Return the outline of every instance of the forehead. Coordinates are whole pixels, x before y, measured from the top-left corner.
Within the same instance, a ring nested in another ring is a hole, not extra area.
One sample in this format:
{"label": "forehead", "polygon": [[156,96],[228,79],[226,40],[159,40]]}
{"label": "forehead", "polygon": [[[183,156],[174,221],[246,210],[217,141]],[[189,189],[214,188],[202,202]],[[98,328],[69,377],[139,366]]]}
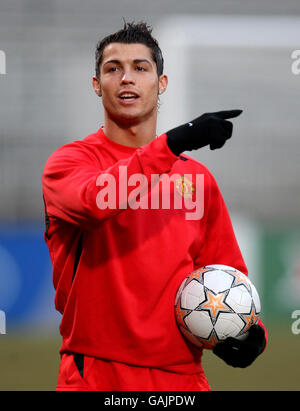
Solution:
{"label": "forehead", "polygon": [[132,43],[128,44],[124,43],[111,43],[106,46],[103,52],[102,63],[108,60],[130,61],[138,59],[146,59],[154,62],[151,54],[151,50],[146,45],[139,43]]}

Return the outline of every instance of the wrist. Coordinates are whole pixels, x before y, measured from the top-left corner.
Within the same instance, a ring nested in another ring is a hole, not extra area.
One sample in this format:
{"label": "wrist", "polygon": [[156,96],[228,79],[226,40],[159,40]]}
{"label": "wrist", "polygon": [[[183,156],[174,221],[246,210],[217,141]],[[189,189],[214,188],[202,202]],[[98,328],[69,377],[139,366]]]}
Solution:
{"label": "wrist", "polygon": [[168,147],[172,151],[174,155],[178,156],[183,152],[186,150],[186,139],[188,138],[187,133],[186,127],[187,126],[184,125],[177,127],[168,131],[165,133],[167,137],[166,139]]}

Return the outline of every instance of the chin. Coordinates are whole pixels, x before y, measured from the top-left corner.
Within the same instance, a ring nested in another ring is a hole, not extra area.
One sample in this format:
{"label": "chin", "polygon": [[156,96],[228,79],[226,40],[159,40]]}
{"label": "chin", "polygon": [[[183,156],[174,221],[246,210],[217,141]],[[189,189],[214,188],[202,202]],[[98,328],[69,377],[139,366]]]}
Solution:
{"label": "chin", "polygon": [[123,112],[115,113],[115,115],[111,117],[118,123],[127,126],[131,126],[139,124],[148,119],[154,114],[153,111],[152,111],[148,113],[142,112],[133,112],[129,113],[127,110],[127,112]]}

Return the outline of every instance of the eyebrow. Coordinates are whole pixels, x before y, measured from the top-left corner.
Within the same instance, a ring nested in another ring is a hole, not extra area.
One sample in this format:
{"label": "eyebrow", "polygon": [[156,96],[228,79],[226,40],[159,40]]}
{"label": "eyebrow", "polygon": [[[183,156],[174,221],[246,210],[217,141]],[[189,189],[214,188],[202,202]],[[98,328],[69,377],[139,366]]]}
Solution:
{"label": "eyebrow", "polygon": [[[147,59],[134,59],[133,62],[134,64],[138,64],[144,62],[150,65],[151,66],[152,66],[151,62]],[[102,65],[105,66],[107,64],[112,63],[117,64],[121,64],[121,62],[120,61],[116,59],[111,59],[113,60],[109,60]]]}

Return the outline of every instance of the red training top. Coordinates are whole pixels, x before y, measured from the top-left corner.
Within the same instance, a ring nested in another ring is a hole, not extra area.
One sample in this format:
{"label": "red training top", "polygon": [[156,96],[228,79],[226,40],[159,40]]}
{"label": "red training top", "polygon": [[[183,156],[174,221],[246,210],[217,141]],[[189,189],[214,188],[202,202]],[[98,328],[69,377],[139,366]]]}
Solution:
{"label": "red training top", "polygon": [[[61,353],[80,353],[90,356],[147,367],[154,367],[188,374],[201,371],[201,350],[193,348],[182,336],[177,326],[174,315],[174,303],[176,292],[184,278],[195,269],[210,264],[222,264],[232,266],[247,274],[247,270],[234,234],[231,222],[224,201],[214,178],[205,166],[185,155],[177,157],[168,148],[165,134],[138,149],[118,144],[108,139],[101,128],[81,141],[67,144],[55,151],[47,161],[42,177],[46,219],[45,239],[48,246],[53,267],[53,281],[56,292],[55,307],[62,315],[60,331],[63,338]],[[159,197],[159,210],[154,193],[161,196],[163,184],[158,182],[158,175],[175,176],[167,197]],[[193,201],[198,205],[198,218],[187,218],[187,212],[191,213]],[[109,200],[110,207],[101,210],[101,205]],[[180,209],[175,204],[179,199],[185,202]]]}

